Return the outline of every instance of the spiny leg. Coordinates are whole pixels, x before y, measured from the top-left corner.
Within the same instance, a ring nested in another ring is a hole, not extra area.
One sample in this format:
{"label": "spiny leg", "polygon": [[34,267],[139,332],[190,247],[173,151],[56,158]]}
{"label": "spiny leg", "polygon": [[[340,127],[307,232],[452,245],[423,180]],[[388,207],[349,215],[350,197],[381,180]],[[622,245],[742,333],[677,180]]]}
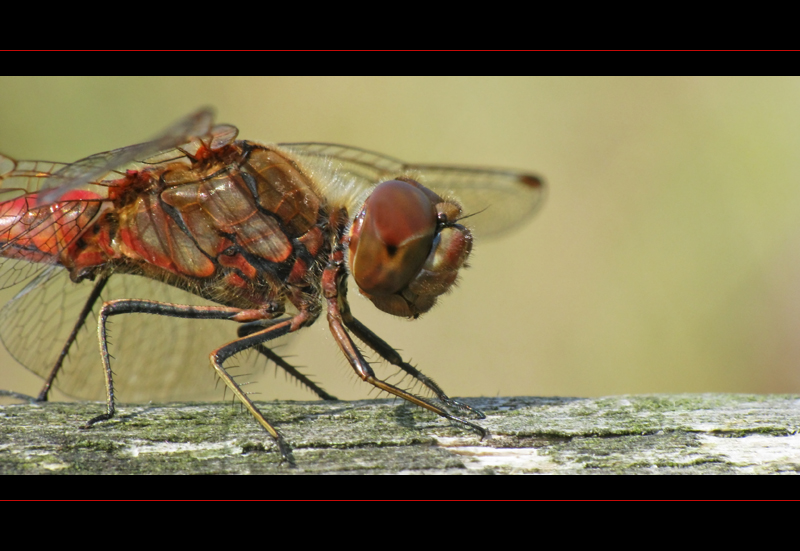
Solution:
{"label": "spiny leg", "polygon": [[[378,388],[431,411],[443,417],[461,424],[478,432],[483,439],[488,433],[483,427],[460,418],[418,396],[412,394],[377,378],[375,374],[345,329],[344,318],[355,320],[349,313],[349,306],[346,299],[347,289],[347,271],[345,270],[344,247],[339,243],[331,253],[328,263],[323,272],[321,282],[322,292],[327,304],[327,316],[330,329],[337,343],[360,378]],[[374,339],[382,343],[387,350],[392,348],[369,332]],[[366,329],[363,325],[354,323],[358,329]]]}
{"label": "spiny leg", "polygon": [[31,403],[35,403],[39,401],[38,398],[13,391],[0,389],[0,396],[4,396],[12,398],[30,402]]}
{"label": "spiny leg", "polygon": [[265,417],[222,365],[228,358],[246,349],[259,346],[264,342],[283,336],[313,322],[317,317],[306,311],[301,311],[296,316],[276,322],[261,330],[229,343],[211,353],[210,357],[212,365],[219,376],[262,426],[276,441],[283,459],[294,466],[294,461],[291,455],[291,451],[283,436]]}
{"label": "spiny leg", "polygon": [[[94,424],[112,418],[115,413],[113,375],[111,371],[107,343],[106,321],[109,316],[132,313],[147,313],[166,316],[193,319],[225,319],[244,323],[269,318],[275,315],[279,310],[270,306],[263,309],[244,310],[230,307],[201,307],[132,299],[121,299],[104,303],[98,316],[98,334],[102,359],[106,377],[107,399],[107,412],[88,421],[83,428],[88,428]],[[259,332],[228,344],[211,353],[212,366],[236,395],[277,442],[283,459],[293,464],[289,448],[282,436],[265,418],[239,386],[221,365],[230,356],[248,348],[298,329],[306,324],[313,322],[316,317],[307,312],[302,312],[294,317],[273,325]]]}
{"label": "spiny leg", "polygon": [[82,428],[88,428],[99,422],[110,419],[114,416],[115,410],[113,375],[110,366],[110,356],[108,350],[106,322],[107,318],[115,315],[135,313],[146,313],[171,317],[176,317],[194,319],[233,319],[244,312],[240,309],[225,307],[204,307],[173,304],[154,301],[131,299],[120,299],[103,303],[98,316],[98,336],[105,377],[107,396],[107,412],[89,420]]}
{"label": "spiny leg", "polygon": [[[329,394],[305,375],[272,350],[262,344],[257,344],[252,348],[283,369],[323,400],[335,401],[337,398]],[[264,327],[277,323],[274,319],[265,323],[257,322],[250,323],[240,326],[237,331],[239,337],[246,337],[264,329]]]}
{"label": "spiny leg", "polygon": [[336,340],[349,362],[361,379],[384,391],[404,399],[448,419],[466,426],[478,432],[482,438],[487,435],[487,431],[478,425],[455,416],[422,398],[412,394],[377,378],[375,374],[346,331],[338,312],[338,308],[329,301],[328,306],[328,319],[330,328]]}
{"label": "spiny leg", "polygon": [[45,379],[45,382],[37,397],[37,401],[47,401],[49,392],[56,377],[61,369],[64,361],[80,330],[84,325],[108,280],[109,276],[105,275],[99,277],[85,303],[71,332],[54,365]]}
{"label": "spiny leg", "polygon": [[[338,345],[359,377],[363,380],[382,390],[406,400],[448,419],[459,423],[477,431],[483,439],[487,433],[483,427],[455,416],[422,398],[412,394],[377,378],[374,372],[357,347],[344,327],[341,310],[347,311],[348,307],[344,296],[346,281],[342,276],[341,265],[337,263],[331,263],[326,269],[328,277],[323,276],[323,284],[328,307],[327,314],[330,329]],[[331,283],[335,279],[335,288]]]}
{"label": "spiny leg", "polygon": [[398,367],[419,381],[436,395],[438,399],[447,405],[463,411],[467,411],[482,419],[486,417],[484,413],[468,405],[448,397],[440,387],[429,377],[410,364],[404,361],[398,352],[355,318],[349,311],[342,314],[342,319],[345,325],[351,332],[388,362]]}

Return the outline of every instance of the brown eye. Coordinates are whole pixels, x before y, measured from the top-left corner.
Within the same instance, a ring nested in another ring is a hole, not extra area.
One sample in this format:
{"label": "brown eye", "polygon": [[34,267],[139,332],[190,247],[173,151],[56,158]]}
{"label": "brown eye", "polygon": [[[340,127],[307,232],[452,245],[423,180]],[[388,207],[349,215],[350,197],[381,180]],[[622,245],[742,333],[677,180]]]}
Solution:
{"label": "brown eye", "polygon": [[437,225],[437,213],[434,205],[425,193],[413,185],[403,181],[393,180],[378,185],[367,200],[353,227],[350,245],[350,260],[351,272],[361,290],[371,295],[393,294],[406,287],[419,271],[430,253]]}

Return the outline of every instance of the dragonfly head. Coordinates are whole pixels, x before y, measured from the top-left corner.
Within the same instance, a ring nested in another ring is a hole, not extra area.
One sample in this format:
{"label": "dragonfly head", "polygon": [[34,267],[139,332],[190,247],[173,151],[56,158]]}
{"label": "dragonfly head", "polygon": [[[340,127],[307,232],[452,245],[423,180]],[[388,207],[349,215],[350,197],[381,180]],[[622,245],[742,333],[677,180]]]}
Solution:
{"label": "dragonfly head", "polygon": [[472,247],[472,236],[469,230],[455,222],[461,214],[461,207],[456,203],[442,199],[437,194],[411,179],[398,179],[380,183],[366,201],[351,226],[349,237],[349,260],[350,270],[361,293],[382,311],[398,316],[415,318],[431,309],[439,296],[451,288]]}

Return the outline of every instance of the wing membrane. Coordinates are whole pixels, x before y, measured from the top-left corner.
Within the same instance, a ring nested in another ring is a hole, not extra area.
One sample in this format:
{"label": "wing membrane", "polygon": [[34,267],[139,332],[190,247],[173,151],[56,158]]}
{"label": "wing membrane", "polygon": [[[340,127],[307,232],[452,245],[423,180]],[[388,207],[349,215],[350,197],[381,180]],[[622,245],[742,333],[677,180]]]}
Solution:
{"label": "wing membrane", "polygon": [[[221,390],[216,390],[216,379],[209,363],[209,353],[215,348],[235,339],[238,323],[215,320],[190,320],[141,314],[131,314],[111,317],[108,323],[110,348],[116,393],[122,402],[171,401],[221,397]],[[48,375],[75,324],[79,314],[92,290],[91,283],[73,284],[67,271],[57,266],[48,266],[0,310],[0,339],[17,361],[42,378]],[[105,400],[105,387],[97,335],[97,312],[104,301],[121,298],[136,298],[181,304],[212,305],[209,301],[160,282],[129,274],[113,274],[78,336],[55,382],[55,387],[69,396],[91,400]],[[235,373],[255,373],[264,369],[267,360],[255,353],[239,355],[233,362]]]}
{"label": "wing membrane", "polygon": [[457,200],[462,206],[465,216],[470,216],[468,225],[476,229],[479,236],[497,236],[521,224],[537,211],[545,195],[545,184],[538,176],[521,172],[491,169],[405,163],[392,157],[358,148],[324,143],[287,143],[280,146],[302,159],[311,159],[318,166],[324,163],[341,179],[352,180],[352,186],[359,190],[399,176],[410,176],[444,197]]}
{"label": "wing membrane", "polygon": [[0,201],[5,201],[26,193],[35,193],[44,187],[47,181],[56,172],[67,166],[63,163],[44,161],[17,161],[0,153]]}
{"label": "wing membrane", "polygon": [[102,200],[77,200],[61,201],[57,208],[52,206],[37,206],[39,192],[50,176],[47,171],[59,165],[55,163],[32,162],[26,161],[18,163],[5,157],[0,162],[7,160],[13,162],[13,167],[0,175],[0,258],[0,285],[0,289],[10,287],[27,279],[42,271],[45,266],[56,264],[63,250],[79,237],[90,224],[99,207]]}
{"label": "wing membrane", "polygon": [[171,149],[179,145],[190,141],[194,138],[208,135],[213,121],[213,111],[207,108],[199,110],[179,121],[155,139],[147,142],[93,155],[61,167],[48,178],[42,188],[48,189],[39,195],[39,204],[43,205],[54,202],[61,196],[68,191],[102,179],[104,175],[130,163],[148,158],[160,152]]}

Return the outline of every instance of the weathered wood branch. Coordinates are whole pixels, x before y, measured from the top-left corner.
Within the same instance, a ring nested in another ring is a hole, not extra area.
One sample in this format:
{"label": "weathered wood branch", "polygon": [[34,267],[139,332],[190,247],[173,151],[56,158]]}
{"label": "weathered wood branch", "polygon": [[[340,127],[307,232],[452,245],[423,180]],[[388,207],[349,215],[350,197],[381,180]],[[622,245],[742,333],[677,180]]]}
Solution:
{"label": "weathered wood branch", "polygon": [[0,407],[0,474],[87,473],[385,473],[415,472],[426,473],[775,473],[800,471],[800,396],[776,395],[683,394],[628,396],[593,399],[567,398],[485,398],[464,400],[487,413],[487,419],[478,422],[491,432],[486,439],[415,407],[390,400],[343,402],[265,402],[258,404],[291,443],[297,468],[282,463],[273,443],[249,415],[230,403],[145,405],[120,405],[118,418],[83,431],[79,427],[85,421],[103,411],[104,405],[95,403],[14,404]]}

